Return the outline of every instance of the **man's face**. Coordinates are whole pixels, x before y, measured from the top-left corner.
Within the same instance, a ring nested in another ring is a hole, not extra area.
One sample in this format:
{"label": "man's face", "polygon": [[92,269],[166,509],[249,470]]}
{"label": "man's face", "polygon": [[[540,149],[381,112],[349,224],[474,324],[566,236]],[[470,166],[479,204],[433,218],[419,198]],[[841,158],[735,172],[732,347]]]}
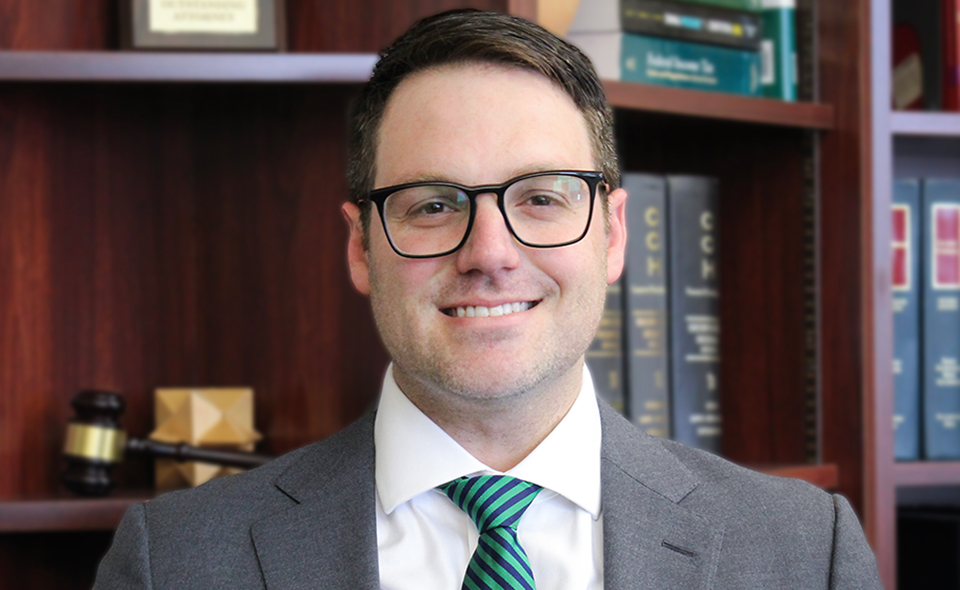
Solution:
{"label": "man's face", "polygon": [[[610,194],[610,231],[605,233],[603,211],[598,198],[587,237],[574,245],[537,250],[517,243],[506,226],[492,194],[478,196],[475,222],[465,246],[453,254],[433,259],[406,259],[393,252],[375,211],[370,224],[369,250],[363,250],[358,208],[348,203],[343,207],[351,226],[349,253],[352,278],[359,291],[370,294],[376,323],[394,363],[394,377],[409,396],[414,388],[434,396],[458,395],[473,398],[501,398],[579,378],[581,357],[595,335],[604,303],[606,285],[620,275],[625,237],[623,223],[623,190]],[[383,117],[376,157],[375,188],[423,180],[443,180],[468,185],[496,184],[528,172],[547,170],[596,170],[585,120],[570,98],[547,79],[533,72],[490,65],[466,64],[424,71],[405,79],[392,94]],[[494,308],[505,304],[523,311],[491,317],[457,317],[457,307]]]}

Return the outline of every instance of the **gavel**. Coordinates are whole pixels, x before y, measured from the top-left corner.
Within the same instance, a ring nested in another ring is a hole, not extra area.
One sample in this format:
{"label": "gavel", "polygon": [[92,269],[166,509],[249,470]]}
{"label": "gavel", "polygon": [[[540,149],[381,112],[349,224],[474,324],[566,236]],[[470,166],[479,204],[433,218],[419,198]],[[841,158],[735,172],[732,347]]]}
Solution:
{"label": "gavel", "polygon": [[114,467],[122,462],[125,452],[137,453],[155,457],[171,458],[180,461],[197,461],[219,465],[246,468],[259,466],[269,461],[274,457],[238,451],[198,448],[185,443],[171,444],[145,439],[128,438],[118,421],[125,408],[124,399],[118,394],[106,391],[86,390],[77,394],[70,403],[77,414],[69,423],[63,453],[67,466],[61,479],[65,487],[77,494],[87,496],[104,496],[115,486],[110,474]]}

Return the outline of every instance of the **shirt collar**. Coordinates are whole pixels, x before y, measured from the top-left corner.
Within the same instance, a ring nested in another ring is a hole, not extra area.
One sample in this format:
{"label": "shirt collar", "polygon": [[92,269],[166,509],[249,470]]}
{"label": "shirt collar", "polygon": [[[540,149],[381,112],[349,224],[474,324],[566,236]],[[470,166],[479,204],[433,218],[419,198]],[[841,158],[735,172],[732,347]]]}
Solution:
{"label": "shirt collar", "polygon": [[[375,423],[374,438],[376,450],[376,484],[382,507],[388,515],[399,505],[439,485],[465,475],[498,473],[474,457],[412,403],[400,390],[392,376],[392,363],[385,375]],[[559,494],[589,513],[596,521],[600,513],[600,465],[601,431],[599,411],[592,381],[588,370],[584,364],[581,390],[572,407],[550,434],[525,458],[506,474],[534,483]]]}

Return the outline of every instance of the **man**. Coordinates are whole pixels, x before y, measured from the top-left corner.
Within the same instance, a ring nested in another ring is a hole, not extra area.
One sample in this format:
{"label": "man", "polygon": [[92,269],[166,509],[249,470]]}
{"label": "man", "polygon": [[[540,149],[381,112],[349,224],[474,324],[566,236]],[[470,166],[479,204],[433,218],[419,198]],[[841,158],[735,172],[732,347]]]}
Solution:
{"label": "man", "polygon": [[800,482],[754,474],[700,451],[646,436],[596,399],[583,358],[600,321],[606,286],[621,274],[625,244],[624,202],[613,148],[611,113],[593,69],[580,52],[524,20],[489,13],[452,12],[420,22],[386,51],[356,106],[349,173],[352,201],[342,207],[350,229],[348,256],[353,283],[370,298],[378,328],[392,360],[377,411],[328,440],[289,454],[258,470],[159,498],[129,511],[100,570],[97,588],[541,588],[880,588],[874,559],[847,501]]}

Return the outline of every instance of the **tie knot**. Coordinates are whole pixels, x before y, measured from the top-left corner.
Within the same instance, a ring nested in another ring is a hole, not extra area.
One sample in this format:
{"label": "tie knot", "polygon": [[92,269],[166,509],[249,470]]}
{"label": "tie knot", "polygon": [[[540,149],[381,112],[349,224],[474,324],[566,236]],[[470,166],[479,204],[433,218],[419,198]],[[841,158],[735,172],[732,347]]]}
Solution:
{"label": "tie knot", "polygon": [[513,477],[500,475],[483,475],[485,476],[462,477],[437,487],[443,492],[475,522],[481,534],[491,529],[499,527],[508,527],[515,530],[521,516],[542,488],[536,485]]}

